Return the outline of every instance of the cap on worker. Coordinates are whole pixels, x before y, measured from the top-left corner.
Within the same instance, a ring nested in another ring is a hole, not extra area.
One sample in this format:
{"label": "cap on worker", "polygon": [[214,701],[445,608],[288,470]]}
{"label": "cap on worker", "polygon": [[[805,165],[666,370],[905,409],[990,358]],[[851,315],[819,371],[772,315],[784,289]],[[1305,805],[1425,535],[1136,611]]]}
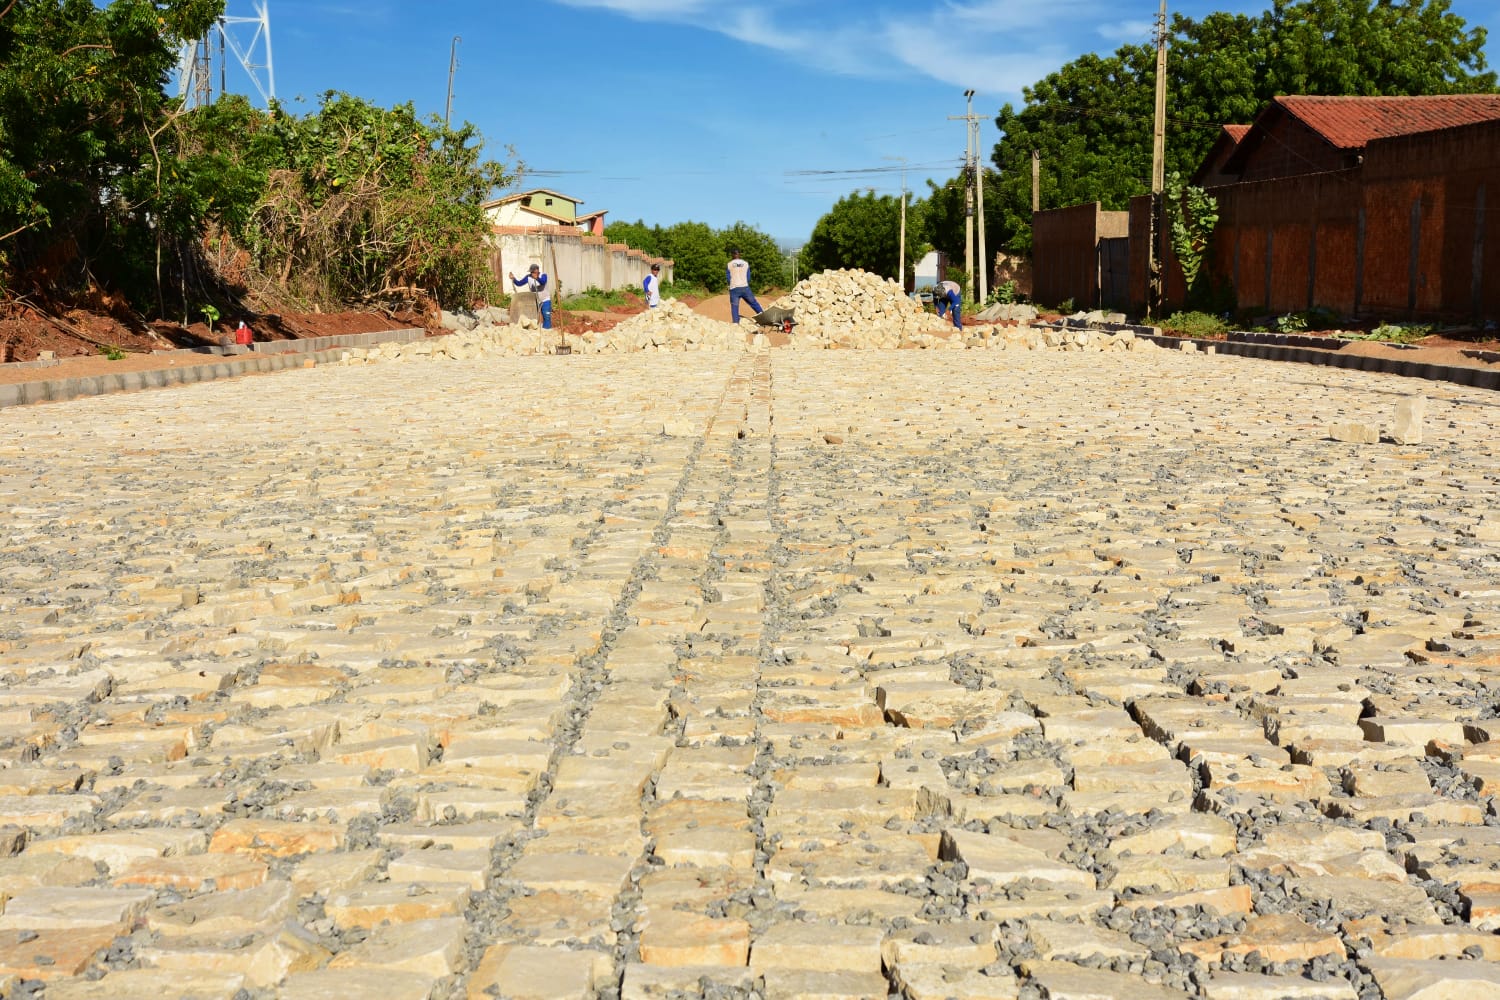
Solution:
{"label": "cap on worker", "polygon": [[658,272],[662,269],[660,264],[652,264],[649,269],[653,272]]}
{"label": "cap on worker", "polygon": [[539,265],[535,263],[532,263],[529,268],[530,272],[539,272]]}

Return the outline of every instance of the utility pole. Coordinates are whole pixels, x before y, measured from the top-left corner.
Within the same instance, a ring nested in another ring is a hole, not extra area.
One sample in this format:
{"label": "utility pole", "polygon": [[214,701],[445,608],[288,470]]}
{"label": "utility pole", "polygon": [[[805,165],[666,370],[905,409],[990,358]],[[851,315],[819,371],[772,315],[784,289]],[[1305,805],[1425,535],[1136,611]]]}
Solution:
{"label": "utility pole", "polygon": [[451,120],[451,114],[453,91],[453,82],[456,65],[456,48],[461,40],[460,36],[454,35],[450,47],[450,63],[448,75],[447,98],[445,113],[445,129],[449,128]]}
{"label": "utility pole", "polygon": [[1148,263],[1148,314],[1153,315],[1164,306],[1165,294],[1165,264],[1162,249],[1165,227],[1165,122],[1167,31],[1166,0],[1161,0],[1156,26],[1157,36],[1157,48],[1153,137],[1151,222]]}
{"label": "utility pole", "polygon": [[897,281],[900,288],[905,294],[905,242],[906,220],[906,158],[897,156],[886,156],[882,159],[893,161],[899,161],[902,165],[900,228],[898,256]]}
{"label": "utility pole", "polygon": [[1031,192],[1031,209],[1034,215],[1040,211],[1039,187],[1040,179],[1040,158],[1038,150],[1033,150],[1031,160],[1032,181]]}
{"label": "utility pole", "polygon": [[967,114],[960,116],[948,116],[949,120],[962,120],[966,122],[966,148],[964,164],[965,184],[965,267],[968,279],[966,294],[970,301],[974,301],[974,231],[976,166],[975,161],[975,152],[977,129],[977,119],[972,110],[972,101],[975,91],[971,89],[963,92],[968,104]]}
{"label": "utility pole", "polygon": [[975,160],[978,222],[977,227],[978,260],[979,264],[979,290],[976,304],[987,302],[990,265],[987,255],[985,232],[984,199],[984,178],[985,172],[980,153],[980,139],[978,118],[974,117],[969,124],[973,134],[973,145],[975,152]]}

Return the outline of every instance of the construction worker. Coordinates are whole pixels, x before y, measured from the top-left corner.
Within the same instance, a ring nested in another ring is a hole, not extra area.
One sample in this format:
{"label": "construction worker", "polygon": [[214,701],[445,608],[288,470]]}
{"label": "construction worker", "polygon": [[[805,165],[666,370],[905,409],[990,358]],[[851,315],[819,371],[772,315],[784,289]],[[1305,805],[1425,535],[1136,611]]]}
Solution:
{"label": "construction worker", "polygon": [[933,291],[937,314],[941,318],[950,306],[953,326],[957,329],[962,329],[961,312],[961,290],[958,284],[949,280],[944,280],[935,285]]}
{"label": "construction worker", "polygon": [[727,266],[728,284],[732,322],[739,323],[739,302],[743,299],[754,311],[757,315],[763,311],[750,288],[750,265],[740,257],[739,249],[730,248],[732,257]]}
{"label": "construction worker", "polygon": [[535,295],[542,328],[550,330],[552,326],[551,315],[552,311],[551,292],[548,282],[548,275],[540,271],[539,265],[534,263],[530,265],[528,274],[519,279],[515,278],[514,273],[507,273],[516,288],[525,287]]}
{"label": "construction worker", "polygon": [[660,304],[660,274],[661,266],[658,262],[650,265],[650,272],[643,282],[643,289],[648,308],[657,308]]}

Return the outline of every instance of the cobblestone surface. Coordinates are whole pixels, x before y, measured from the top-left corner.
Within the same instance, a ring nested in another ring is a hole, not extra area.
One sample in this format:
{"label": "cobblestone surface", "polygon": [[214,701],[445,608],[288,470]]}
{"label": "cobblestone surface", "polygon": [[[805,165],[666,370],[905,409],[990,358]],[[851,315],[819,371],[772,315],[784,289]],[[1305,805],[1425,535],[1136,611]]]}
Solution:
{"label": "cobblestone surface", "polygon": [[[1461,387],[1192,353],[848,352],[524,357],[459,364],[335,367],[3,411],[0,422],[0,994],[8,998],[587,998],[1438,997],[1500,990],[1500,827],[1491,798],[1500,770],[1495,680],[1500,674],[1500,408],[1494,395]],[[1416,390],[1427,395],[1423,434],[1390,437],[1396,410]],[[1374,429],[1335,441],[1331,426]]]}

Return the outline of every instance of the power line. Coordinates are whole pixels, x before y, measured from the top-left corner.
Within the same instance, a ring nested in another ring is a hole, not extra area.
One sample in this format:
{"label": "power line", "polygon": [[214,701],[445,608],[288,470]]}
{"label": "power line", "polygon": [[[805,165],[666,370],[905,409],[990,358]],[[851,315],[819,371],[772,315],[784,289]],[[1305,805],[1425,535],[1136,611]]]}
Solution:
{"label": "power line", "polygon": [[[810,169],[786,171],[785,176],[811,177],[816,176],[859,176],[875,174],[893,174],[902,172],[902,168],[895,166],[880,166],[878,167],[834,169]],[[957,161],[951,159],[929,164],[910,164],[907,170],[933,170],[943,168],[951,168]]]}

